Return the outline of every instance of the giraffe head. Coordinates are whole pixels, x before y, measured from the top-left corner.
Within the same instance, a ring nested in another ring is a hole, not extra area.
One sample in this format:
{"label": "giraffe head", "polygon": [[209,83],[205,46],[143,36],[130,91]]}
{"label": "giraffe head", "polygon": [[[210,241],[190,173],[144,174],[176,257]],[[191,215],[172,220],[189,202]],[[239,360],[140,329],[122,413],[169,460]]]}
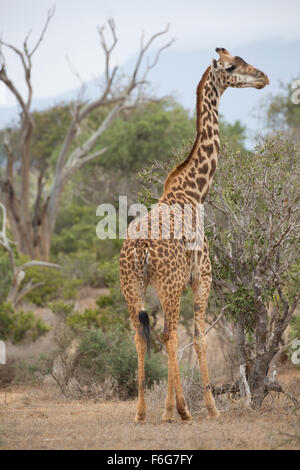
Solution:
{"label": "giraffe head", "polygon": [[269,83],[269,79],[266,74],[246,62],[240,57],[237,56],[233,57],[225,48],[215,48],[220,57],[218,61],[213,59],[211,68],[218,82],[222,89],[229,87],[236,87],[240,88],[249,87],[253,87],[259,89],[263,88]]}

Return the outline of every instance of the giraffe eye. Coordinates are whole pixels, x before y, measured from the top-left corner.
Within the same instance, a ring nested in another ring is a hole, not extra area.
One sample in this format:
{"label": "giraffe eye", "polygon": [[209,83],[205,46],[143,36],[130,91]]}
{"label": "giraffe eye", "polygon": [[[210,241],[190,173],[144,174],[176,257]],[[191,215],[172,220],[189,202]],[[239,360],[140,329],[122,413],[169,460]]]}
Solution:
{"label": "giraffe eye", "polygon": [[226,69],[227,72],[231,72],[235,69],[235,65],[232,65],[227,68]]}

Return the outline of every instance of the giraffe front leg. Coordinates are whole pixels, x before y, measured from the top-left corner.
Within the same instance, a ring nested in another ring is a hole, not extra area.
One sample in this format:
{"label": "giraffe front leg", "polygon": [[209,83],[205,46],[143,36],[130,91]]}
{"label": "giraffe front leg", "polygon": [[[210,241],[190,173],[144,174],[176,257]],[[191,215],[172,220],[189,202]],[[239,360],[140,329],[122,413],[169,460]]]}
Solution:
{"label": "giraffe front leg", "polygon": [[216,406],[214,398],[212,394],[208,371],[206,350],[207,348],[205,334],[205,315],[211,283],[211,275],[201,277],[201,281],[197,282],[192,286],[194,295],[194,312],[195,316],[194,335],[194,346],[197,355],[201,373],[204,392],[204,399],[208,413],[209,418],[218,418],[220,414]]}
{"label": "giraffe front leg", "polygon": [[181,381],[180,376],[179,366],[177,354],[177,348],[178,344],[177,331],[172,331],[167,345],[168,354],[169,354],[172,366],[172,372],[174,379],[174,385],[176,397],[176,405],[177,411],[183,421],[191,421],[192,417],[188,410],[185,399],[183,393]]}
{"label": "giraffe front leg", "polygon": [[168,284],[165,285],[162,283],[158,292],[160,301],[165,315],[164,340],[168,356],[168,391],[165,403],[165,410],[163,416],[163,421],[173,421],[174,417],[174,391],[175,389],[176,401],[176,408],[183,421],[191,421],[192,419],[187,407],[184,397],[180,377],[179,366],[177,354],[177,347],[178,343],[177,332],[178,322],[180,307],[180,289],[170,297],[170,292]]}
{"label": "giraffe front leg", "polygon": [[198,328],[196,333],[195,331],[194,341],[194,345],[198,358],[199,365],[201,370],[202,379],[204,391],[204,399],[205,403],[208,413],[209,418],[218,418],[220,414],[216,406],[214,398],[212,394],[207,365],[206,350],[206,340],[204,334],[204,330],[199,332]]}
{"label": "giraffe front leg", "polygon": [[[174,421],[175,419],[175,405],[174,384],[174,380],[173,376],[171,358],[169,354],[168,355],[168,383],[167,396],[165,402],[165,407],[162,419],[163,419],[164,422],[168,422],[170,423]],[[167,348],[168,334],[165,328],[164,337],[164,341]]]}
{"label": "giraffe front leg", "polygon": [[135,337],[135,342],[137,351],[138,359],[138,393],[137,410],[135,418],[135,422],[144,422],[146,415],[146,403],[144,394],[145,382],[145,360],[146,342],[144,337],[138,332],[136,332]]}

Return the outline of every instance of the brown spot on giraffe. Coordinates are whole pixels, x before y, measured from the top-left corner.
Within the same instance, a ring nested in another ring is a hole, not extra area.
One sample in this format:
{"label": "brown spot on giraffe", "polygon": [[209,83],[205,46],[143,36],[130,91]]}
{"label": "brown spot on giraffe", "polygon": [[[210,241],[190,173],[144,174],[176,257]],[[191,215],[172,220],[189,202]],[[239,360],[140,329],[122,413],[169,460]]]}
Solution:
{"label": "brown spot on giraffe", "polygon": [[211,162],[211,169],[209,175],[210,180],[215,172],[216,168],[216,163],[215,159],[212,159]]}
{"label": "brown spot on giraffe", "polygon": [[203,143],[202,148],[201,146],[203,152],[206,153],[208,158],[210,158],[213,153],[214,149],[212,144],[204,145]]}
{"label": "brown spot on giraffe", "polygon": [[207,174],[208,172],[208,168],[209,168],[207,163],[206,163],[199,168],[199,173],[202,174]]}
{"label": "brown spot on giraffe", "polygon": [[207,129],[208,139],[211,139],[212,135],[212,127],[213,126],[207,125]]}

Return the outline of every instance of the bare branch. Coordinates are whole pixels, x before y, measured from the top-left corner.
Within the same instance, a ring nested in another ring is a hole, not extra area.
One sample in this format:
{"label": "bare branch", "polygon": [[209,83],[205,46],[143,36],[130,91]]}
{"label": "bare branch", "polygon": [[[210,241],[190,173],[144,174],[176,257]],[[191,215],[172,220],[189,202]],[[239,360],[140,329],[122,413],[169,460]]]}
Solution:
{"label": "bare branch", "polygon": [[143,36],[142,34],[140,52],[132,75],[131,82],[131,86],[134,87],[136,83],[136,79],[143,59],[147,50],[148,50],[155,39],[165,34],[169,31],[169,25],[170,27],[169,23],[164,30],[153,35],[152,35],[144,47],[143,42]]}
{"label": "bare branch", "polygon": [[95,159],[103,154],[107,151],[108,147],[105,147],[100,150],[86,156],[86,157],[77,159],[72,161],[73,162],[68,164],[64,169],[64,178],[69,178],[74,171],[80,168],[87,163]]}
{"label": "bare branch", "polygon": [[104,34],[105,25],[98,29],[98,30],[100,37],[100,41],[105,54],[105,59],[106,63],[105,68],[105,74],[106,82],[107,84],[112,83],[113,78],[116,72],[118,67],[117,66],[112,70],[114,71],[110,72],[110,63],[111,55],[118,41],[118,39],[116,35],[115,23],[113,18],[108,18],[108,22],[113,39],[112,45],[108,48],[106,40]]}
{"label": "bare branch", "polygon": [[61,266],[57,264],[40,261],[35,260],[31,260],[33,261],[30,261],[17,268],[17,272],[22,271],[23,271],[28,268],[35,266],[40,267],[44,267],[56,269],[60,269],[61,267]]}
{"label": "bare branch", "polygon": [[10,79],[7,74],[5,65],[3,64],[1,69],[0,70],[0,81],[2,81],[10,90],[13,93],[21,107],[25,117],[29,118],[29,111],[23,99],[21,94],[13,83]]}
{"label": "bare branch", "polygon": [[[33,48],[29,54],[30,58],[35,53],[43,39],[49,25],[50,21],[55,13],[55,6],[54,6],[48,11],[47,16],[47,18],[43,29],[38,40],[36,44]],[[27,40],[29,36],[30,35],[27,35],[24,45],[27,44]]]}
{"label": "bare branch", "polygon": [[38,287],[39,287],[45,284],[43,281],[41,281],[35,284],[32,284],[32,281],[30,280],[23,289],[20,290],[16,296],[15,300],[14,301],[14,306],[17,306],[24,297],[30,292]]}
{"label": "bare branch", "polygon": [[[229,305],[227,305],[223,307],[219,315],[212,325],[210,325],[208,329],[205,331],[205,335],[207,335],[210,330],[219,322],[223,315],[225,310]],[[178,354],[178,361],[180,362],[182,358],[183,352],[193,346],[194,342],[192,342],[190,343],[179,350],[177,354]]]}
{"label": "bare branch", "polygon": [[1,39],[1,44],[10,49],[18,55],[22,63],[24,70],[28,69],[27,68],[27,64],[26,64],[24,56],[22,52],[16,47],[8,43],[7,43]]}

